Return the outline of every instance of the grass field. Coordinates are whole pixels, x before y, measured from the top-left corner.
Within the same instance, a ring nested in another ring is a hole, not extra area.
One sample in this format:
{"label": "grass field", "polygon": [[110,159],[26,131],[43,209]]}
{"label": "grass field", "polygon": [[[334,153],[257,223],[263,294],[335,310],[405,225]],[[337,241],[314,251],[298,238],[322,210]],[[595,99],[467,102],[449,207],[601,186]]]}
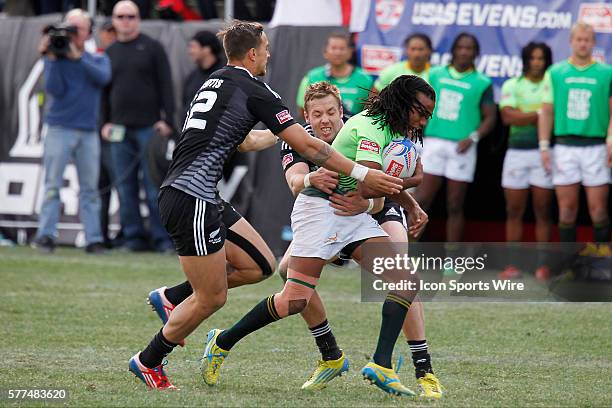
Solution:
{"label": "grass field", "polygon": [[[326,270],[319,287],[338,341],[352,362],[349,375],[333,381],[327,389],[316,393],[300,391],[299,387],[311,372],[318,356],[316,347],[301,319],[296,317],[277,323],[249,337],[235,348],[223,368],[220,386],[208,388],[199,377],[199,361],[206,332],[213,327],[227,327],[262,298],[281,287],[278,276],[257,285],[230,290],[227,305],[190,337],[186,348],[178,348],[170,356],[167,370],[171,379],[181,390],[177,392],[151,392],[127,370],[127,360],[145,346],[161,325],[144,301],[149,289],[180,282],[182,277],[176,257],[118,254],[89,256],[75,249],[59,249],[54,255],[44,255],[27,248],[0,249],[1,302],[0,315],[2,326],[0,388],[66,388],[71,398],[64,404],[72,406],[436,406],[557,406],[612,406],[612,304],[429,303],[425,305],[428,339],[435,369],[447,391],[443,400],[435,402],[388,396],[364,382],[358,373],[374,349],[379,325],[380,304],[360,304],[358,270]],[[411,362],[400,373],[404,383],[415,388]],[[0,406],[27,406],[44,404],[32,401],[10,402],[2,399]],[[402,339],[395,348],[410,360],[408,347]]]}

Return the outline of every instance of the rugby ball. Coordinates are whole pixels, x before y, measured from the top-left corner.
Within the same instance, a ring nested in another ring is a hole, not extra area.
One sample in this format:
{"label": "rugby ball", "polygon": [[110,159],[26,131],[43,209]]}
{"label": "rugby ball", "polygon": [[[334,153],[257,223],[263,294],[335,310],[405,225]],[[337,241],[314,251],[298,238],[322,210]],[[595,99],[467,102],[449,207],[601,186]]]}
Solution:
{"label": "rugby ball", "polygon": [[383,170],[388,174],[396,177],[405,178],[410,177],[414,174],[418,157],[416,146],[410,139],[402,139],[400,140],[395,140],[385,147],[383,151]]}

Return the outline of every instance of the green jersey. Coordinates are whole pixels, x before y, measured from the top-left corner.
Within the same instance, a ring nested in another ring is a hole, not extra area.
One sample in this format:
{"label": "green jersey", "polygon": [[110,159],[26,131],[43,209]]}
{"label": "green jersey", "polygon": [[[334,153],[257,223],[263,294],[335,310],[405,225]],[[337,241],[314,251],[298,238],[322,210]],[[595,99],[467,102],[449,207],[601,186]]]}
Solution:
{"label": "green jersey", "polygon": [[[394,136],[388,128],[379,129],[379,125],[372,124],[373,118],[365,116],[365,111],[351,117],[344,125],[332,143],[332,147],[341,154],[352,161],[371,161],[383,165],[383,150],[393,140],[399,138],[398,134]],[[348,176],[340,175],[338,185],[335,191],[341,194],[357,189],[357,180]],[[304,195],[328,198],[327,194],[311,186],[302,191]]]}
{"label": "green jersey", "polygon": [[[612,66],[596,62],[586,67],[578,67],[565,60],[550,67],[545,76],[545,85],[543,102],[553,104],[554,110],[554,136],[571,136],[566,139],[572,144],[580,144],[580,138],[589,138],[594,142],[601,142],[596,138],[605,138],[610,118],[609,111],[609,100],[611,96],[612,76]],[[561,137],[557,142],[564,143]],[[586,139],[587,145],[590,139]]]}
{"label": "green jersey", "polygon": [[[517,109],[525,113],[537,112],[541,107],[544,94],[544,80],[535,83],[523,76],[512,78],[504,82],[501,92],[501,100],[499,106],[500,110],[505,107],[509,107]],[[508,144],[510,148],[525,149],[533,149],[538,148],[537,128],[535,125],[517,126],[510,126],[509,142]]]}
{"label": "green jersey", "polygon": [[432,68],[430,72],[430,84],[436,92],[436,106],[431,119],[425,130],[425,136],[434,137],[457,141],[467,138],[470,134],[480,126],[481,120],[481,106],[494,104],[492,82],[487,76],[474,70],[461,73],[449,65]]}
{"label": "green jersey", "polygon": [[[364,115],[367,111],[356,115],[349,119],[344,125],[332,143],[332,147],[344,156],[349,159],[356,162],[363,161],[369,161],[377,163],[382,167],[383,161],[383,150],[395,138],[388,127],[380,129],[378,124],[373,124],[373,118]],[[339,189],[346,191],[355,190],[357,185],[357,181],[351,177],[340,175],[338,185]]]}
{"label": "green jersey", "polygon": [[418,76],[423,79],[427,82],[429,82],[430,65],[428,63],[423,71],[416,73],[418,72],[413,71],[410,65],[409,61],[401,61],[391,65],[382,70],[377,80],[375,81],[374,86],[379,92],[393,81],[393,80],[401,75],[414,75]]}
{"label": "green jersey", "polygon": [[325,81],[337,86],[340,92],[343,104],[350,114],[355,114],[363,110],[363,106],[364,102],[367,98],[372,87],[373,81],[372,77],[359,67],[355,67],[349,76],[340,78],[331,76],[329,64],[311,69],[304,77],[299,85],[297,97],[297,106],[304,108],[304,96],[309,85],[318,82]]}

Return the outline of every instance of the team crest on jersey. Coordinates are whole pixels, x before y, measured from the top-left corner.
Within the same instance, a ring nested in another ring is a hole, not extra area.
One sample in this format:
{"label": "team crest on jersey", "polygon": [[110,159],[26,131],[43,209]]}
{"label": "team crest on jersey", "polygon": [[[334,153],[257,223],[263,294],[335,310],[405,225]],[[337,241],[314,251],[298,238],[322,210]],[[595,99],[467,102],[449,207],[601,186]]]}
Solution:
{"label": "team crest on jersey", "polygon": [[276,114],[276,117],[279,123],[279,124],[283,124],[293,119],[291,115],[288,110],[284,110]]}
{"label": "team crest on jersey", "polygon": [[402,171],[405,166],[402,164],[394,160],[391,160],[391,161],[385,172],[386,173],[390,175],[395,177],[399,177]]}
{"label": "team crest on jersey", "polygon": [[376,0],[375,10],[376,14],[376,21],[380,29],[384,31],[387,31],[395,27],[399,22],[404,11],[405,5],[405,0]]}
{"label": "team crest on jersey", "polygon": [[287,165],[288,165],[293,161],[293,157],[292,153],[287,153],[289,154],[285,154],[282,159],[282,163],[283,169],[286,169]]}
{"label": "team crest on jersey", "polygon": [[361,140],[361,141],[359,145],[358,150],[369,151],[378,154],[380,154],[380,146],[376,143],[372,141],[366,140]]}

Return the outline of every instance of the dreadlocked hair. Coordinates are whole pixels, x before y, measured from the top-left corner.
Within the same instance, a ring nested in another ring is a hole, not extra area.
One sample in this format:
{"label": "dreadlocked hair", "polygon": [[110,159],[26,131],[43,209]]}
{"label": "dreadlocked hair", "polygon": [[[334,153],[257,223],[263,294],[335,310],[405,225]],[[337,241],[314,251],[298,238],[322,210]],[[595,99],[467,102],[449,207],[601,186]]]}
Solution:
{"label": "dreadlocked hair", "polygon": [[410,113],[415,111],[420,115],[429,118],[431,115],[427,109],[417,98],[417,94],[420,92],[435,102],[436,95],[434,90],[426,81],[415,75],[401,75],[394,80],[378,94],[371,94],[365,102],[364,109],[367,110],[366,116],[373,118],[372,124],[378,125],[378,129],[389,128],[392,134],[402,137],[409,137],[414,141],[418,141],[422,144],[423,130],[410,126]]}

